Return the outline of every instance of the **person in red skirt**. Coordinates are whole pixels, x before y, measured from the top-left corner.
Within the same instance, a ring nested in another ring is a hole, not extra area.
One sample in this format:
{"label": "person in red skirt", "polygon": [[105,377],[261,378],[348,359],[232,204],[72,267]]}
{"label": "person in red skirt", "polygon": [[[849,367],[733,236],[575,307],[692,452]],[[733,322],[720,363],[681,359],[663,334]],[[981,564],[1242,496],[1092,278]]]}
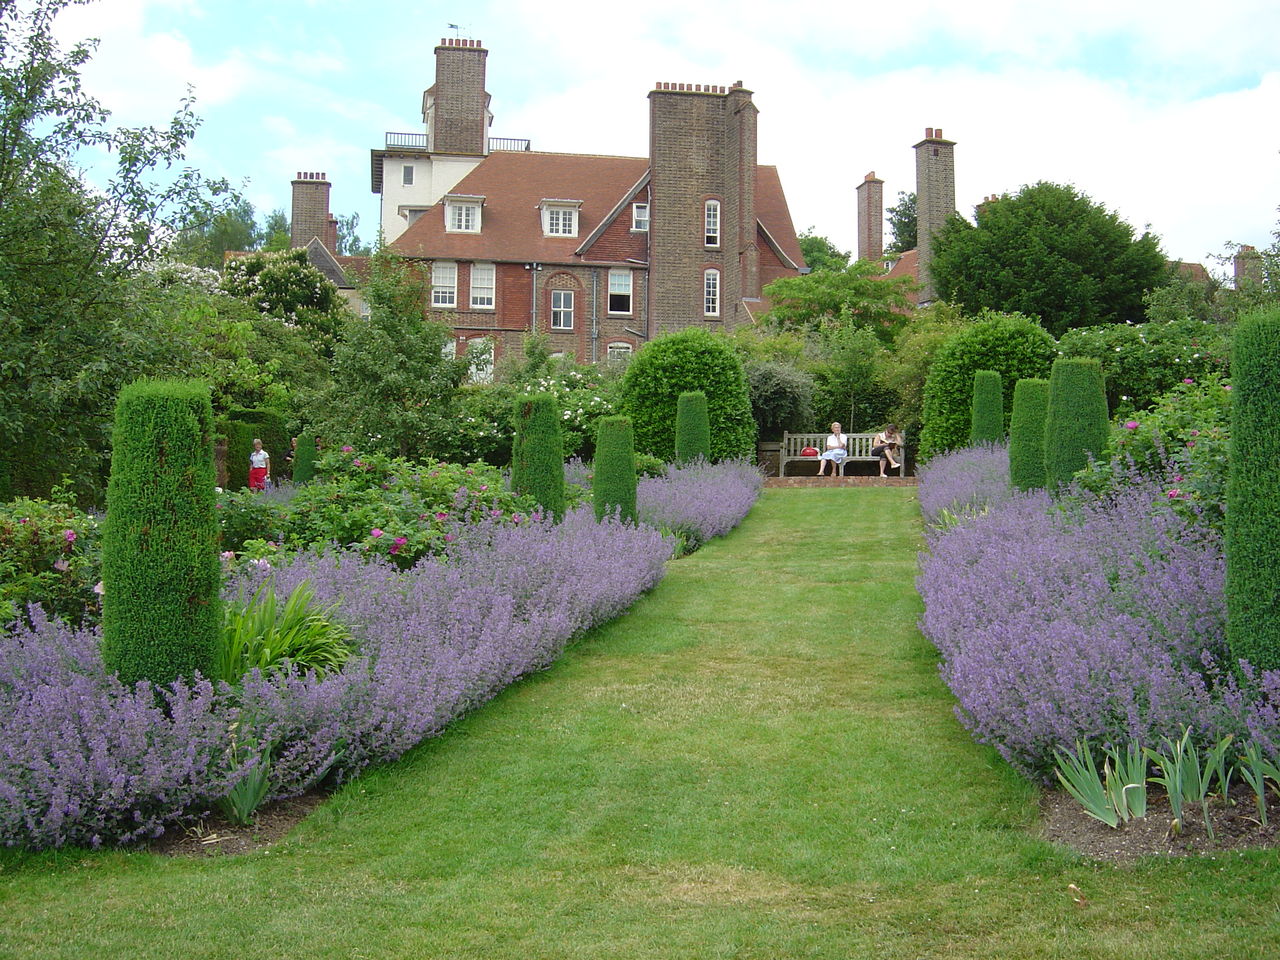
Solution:
{"label": "person in red skirt", "polygon": [[264,449],[261,439],[255,438],[253,442],[254,448],[249,457],[249,489],[259,491],[264,491],[270,475],[270,456]]}

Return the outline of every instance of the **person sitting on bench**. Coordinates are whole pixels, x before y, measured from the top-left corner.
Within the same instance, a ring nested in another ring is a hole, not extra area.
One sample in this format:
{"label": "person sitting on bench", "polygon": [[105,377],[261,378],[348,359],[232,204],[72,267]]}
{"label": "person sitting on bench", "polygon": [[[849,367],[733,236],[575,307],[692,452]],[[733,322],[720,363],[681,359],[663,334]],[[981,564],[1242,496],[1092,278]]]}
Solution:
{"label": "person sitting on bench", "polygon": [[818,476],[824,476],[827,464],[832,463],[832,477],[839,476],[842,464],[847,456],[847,439],[839,422],[832,422],[831,427],[831,432],[826,439],[825,450],[820,457]]}
{"label": "person sitting on bench", "polygon": [[896,469],[899,468],[899,464],[895,459],[901,445],[902,438],[895,424],[889,423],[884,430],[874,437],[873,446],[870,452],[872,456],[879,457],[880,477],[886,477],[886,465]]}

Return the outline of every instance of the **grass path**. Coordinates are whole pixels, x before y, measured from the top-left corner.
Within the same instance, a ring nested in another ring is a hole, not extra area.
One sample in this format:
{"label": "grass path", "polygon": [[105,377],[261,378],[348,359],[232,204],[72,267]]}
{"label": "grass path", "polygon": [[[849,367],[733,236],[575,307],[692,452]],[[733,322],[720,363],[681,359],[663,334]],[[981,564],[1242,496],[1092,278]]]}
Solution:
{"label": "grass path", "polygon": [[[338,793],[283,844],[257,855],[196,861],[114,852],[0,856],[0,957],[120,958],[699,958],[1257,958],[1280,955],[1280,854],[1257,853],[1114,868],[1091,865],[1035,838],[1036,794],[958,727],[929,646],[914,629],[920,603],[913,586],[920,519],[910,488],[769,490],[740,530],[673,565],[666,581],[627,615],[586,638],[552,669],[518,685],[398,763],[371,773]],[[1078,908],[1066,891],[1076,883],[1091,901]]]}

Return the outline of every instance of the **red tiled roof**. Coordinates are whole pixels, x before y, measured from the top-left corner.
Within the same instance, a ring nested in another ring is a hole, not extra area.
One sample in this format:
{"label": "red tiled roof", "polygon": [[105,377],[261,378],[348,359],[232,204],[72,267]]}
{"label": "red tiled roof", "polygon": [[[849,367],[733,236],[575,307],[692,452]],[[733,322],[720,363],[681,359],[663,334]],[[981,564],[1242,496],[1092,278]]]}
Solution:
{"label": "red tiled roof", "polygon": [[[444,230],[445,202],[439,202],[426,210],[390,247],[403,256],[460,260],[576,262],[575,252],[650,168],[648,159],[589,155],[505,151],[492,153],[450,191],[451,195],[484,196],[480,233],[451,233]],[[758,165],[756,176],[756,215],[780,249],[798,266],[805,264],[776,167]],[[542,199],[581,200],[577,237],[544,237],[538,208]]]}
{"label": "red tiled roof", "polygon": [[370,272],[369,268],[370,256],[338,255],[335,258],[346,274],[352,275],[362,282],[367,280]]}
{"label": "red tiled roof", "polygon": [[755,204],[757,218],[780,248],[798,267],[806,266],[776,167],[758,165],[756,169]]}
{"label": "red tiled roof", "polygon": [[1200,263],[1177,261],[1172,261],[1171,264],[1180,276],[1186,279],[1198,282],[1206,282],[1210,279],[1210,275],[1204,265]]}
{"label": "red tiled roof", "polygon": [[[648,159],[534,152],[493,152],[452,189],[451,194],[484,196],[480,234],[447,233],[444,228],[444,202],[433,205],[390,246],[401,255],[462,260],[487,260],[573,262],[575,250],[648,169]],[[581,200],[577,237],[545,237],[538,207],[543,199]]]}

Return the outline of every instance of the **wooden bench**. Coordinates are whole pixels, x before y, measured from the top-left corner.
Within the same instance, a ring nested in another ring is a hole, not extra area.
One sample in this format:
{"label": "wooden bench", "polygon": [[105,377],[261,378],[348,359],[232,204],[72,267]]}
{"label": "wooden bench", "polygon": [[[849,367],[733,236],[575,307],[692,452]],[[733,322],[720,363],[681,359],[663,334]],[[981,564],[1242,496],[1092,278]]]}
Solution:
{"label": "wooden bench", "polygon": [[[779,454],[779,477],[786,477],[786,465],[793,461],[818,463],[829,434],[819,433],[784,433]],[[871,454],[876,434],[869,433],[846,433],[846,455],[845,463],[852,461],[863,461],[878,462],[880,458]],[[905,460],[900,444],[897,453],[899,476],[905,476]],[[806,456],[801,453],[805,448],[813,448],[819,450],[819,456]],[[843,464],[837,467],[839,475],[843,475]]]}

